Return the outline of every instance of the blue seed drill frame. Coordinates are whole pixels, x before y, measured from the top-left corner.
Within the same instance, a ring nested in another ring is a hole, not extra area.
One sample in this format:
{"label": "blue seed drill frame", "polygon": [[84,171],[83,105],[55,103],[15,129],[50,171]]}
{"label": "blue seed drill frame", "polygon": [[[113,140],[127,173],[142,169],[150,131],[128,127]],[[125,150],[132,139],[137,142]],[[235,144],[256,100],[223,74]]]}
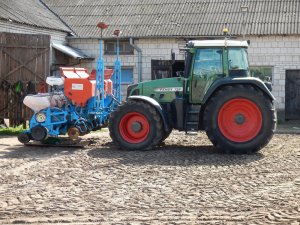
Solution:
{"label": "blue seed drill frame", "polygon": [[[117,35],[117,49],[116,60],[114,66],[114,72],[112,76],[113,84],[113,93],[111,94],[105,93],[104,88],[104,70],[103,47],[102,30],[101,28],[100,49],[100,55],[97,61],[96,70],[96,82],[95,95],[89,99],[86,105],[82,107],[80,106],[76,106],[65,96],[63,96],[65,104],[61,107],[48,107],[38,112],[35,112],[30,121],[30,128],[22,133],[18,137],[19,141],[25,144],[29,142],[30,140],[43,141],[49,137],[56,137],[68,133],[70,137],[78,137],[78,135],[83,135],[93,130],[97,130],[107,126],[110,113],[121,103],[121,63],[119,55],[119,39]],[[57,94],[63,95],[63,91],[58,92],[53,92],[47,95],[50,96]]]}

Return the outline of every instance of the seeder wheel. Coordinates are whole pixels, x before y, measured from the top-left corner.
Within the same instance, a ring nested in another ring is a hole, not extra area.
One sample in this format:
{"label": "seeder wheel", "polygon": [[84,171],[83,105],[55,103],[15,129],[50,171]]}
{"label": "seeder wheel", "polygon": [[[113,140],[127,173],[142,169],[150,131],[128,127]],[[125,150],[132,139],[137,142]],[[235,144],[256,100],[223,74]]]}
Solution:
{"label": "seeder wheel", "polygon": [[18,138],[19,142],[20,142],[24,144],[28,143],[30,141],[30,137],[28,133],[20,133],[18,136]]}
{"label": "seeder wheel", "polygon": [[30,132],[32,138],[37,141],[43,141],[47,136],[48,132],[46,128],[38,125],[38,126],[33,127]]}
{"label": "seeder wheel", "polygon": [[73,127],[72,127],[68,129],[68,136],[71,138],[69,139],[76,140],[79,138],[80,133],[78,129],[79,128]]}

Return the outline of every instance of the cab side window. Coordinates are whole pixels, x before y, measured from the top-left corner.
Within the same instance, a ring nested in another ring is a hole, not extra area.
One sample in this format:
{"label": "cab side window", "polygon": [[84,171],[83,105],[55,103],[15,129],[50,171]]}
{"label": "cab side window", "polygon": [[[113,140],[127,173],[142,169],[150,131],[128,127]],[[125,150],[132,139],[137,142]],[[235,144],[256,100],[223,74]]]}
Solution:
{"label": "cab side window", "polygon": [[193,74],[197,76],[211,76],[217,74],[223,74],[223,50],[220,48],[208,48],[206,49],[197,49],[197,50],[194,63]]}
{"label": "cab side window", "polygon": [[229,48],[228,55],[229,72],[229,76],[235,77],[242,76],[247,76],[249,71],[249,67],[247,57],[247,50],[243,48]]}
{"label": "cab side window", "polygon": [[230,50],[229,48],[228,56],[229,66],[229,70],[248,70],[248,67],[247,54],[245,49],[237,48],[231,48]]}

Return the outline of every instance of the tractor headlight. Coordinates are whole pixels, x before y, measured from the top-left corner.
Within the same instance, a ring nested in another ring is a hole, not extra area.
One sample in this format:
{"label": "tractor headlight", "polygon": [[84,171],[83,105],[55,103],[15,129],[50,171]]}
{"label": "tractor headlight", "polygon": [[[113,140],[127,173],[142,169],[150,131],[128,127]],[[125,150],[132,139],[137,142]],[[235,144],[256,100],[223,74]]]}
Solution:
{"label": "tractor headlight", "polygon": [[40,113],[37,113],[35,117],[37,122],[41,123],[46,121],[46,114],[42,112],[38,112]]}

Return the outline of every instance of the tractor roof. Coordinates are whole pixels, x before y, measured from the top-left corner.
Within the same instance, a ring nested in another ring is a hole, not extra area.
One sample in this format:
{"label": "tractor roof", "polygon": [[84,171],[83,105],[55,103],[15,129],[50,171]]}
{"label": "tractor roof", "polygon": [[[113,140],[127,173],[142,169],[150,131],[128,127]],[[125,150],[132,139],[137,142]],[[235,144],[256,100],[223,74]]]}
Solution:
{"label": "tractor roof", "polygon": [[189,45],[190,44],[195,47],[221,47],[225,46],[238,47],[248,47],[248,45],[247,41],[243,41],[229,40],[196,40],[194,41],[189,41]]}

